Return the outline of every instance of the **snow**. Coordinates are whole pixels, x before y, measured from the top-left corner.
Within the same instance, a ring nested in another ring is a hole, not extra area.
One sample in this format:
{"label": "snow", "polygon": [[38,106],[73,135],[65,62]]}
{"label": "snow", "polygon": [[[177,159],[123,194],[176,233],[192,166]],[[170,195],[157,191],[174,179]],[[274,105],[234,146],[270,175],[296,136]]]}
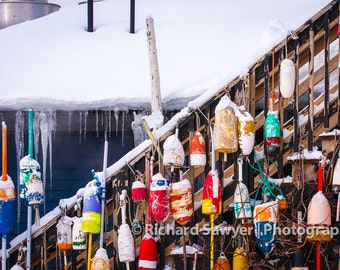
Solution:
{"label": "snow", "polygon": [[186,0],[188,1],[174,0],[170,2],[153,0],[136,1],[135,34],[129,33],[129,0],[107,0],[94,3],[94,33],[87,32],[87,5],[79,5],[74,0],[57,0],[49,2],[62,5],[59,11],[38,19],[6,28],[0,31],[0,39],[3,52],[0,70],[0,85],[3,90],[0,99],[0,109],[11,109],[44,108],[68,110],[113,108],[126,109],[150,109],[151,90],[145,19],[150,15],[154,19],[162,101],[168,109],[182,108],[199,95],[215,91],[235,77],[247,72],[247,68],[264,53],[268,51],[291,31],[297,28],[330,2],[329,0],[273,1],[266,0],[256,1]]}

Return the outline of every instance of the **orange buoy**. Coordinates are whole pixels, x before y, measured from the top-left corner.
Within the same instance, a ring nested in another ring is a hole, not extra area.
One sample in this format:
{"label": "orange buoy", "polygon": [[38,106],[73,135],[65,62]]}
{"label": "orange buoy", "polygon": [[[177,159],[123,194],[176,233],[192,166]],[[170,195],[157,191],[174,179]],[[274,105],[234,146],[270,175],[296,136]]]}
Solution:
{"label": "orange buoy", "polygon": [[181,225],[186,225],[191,219],[193,215],[192,192],[192,188],[189,180],[188,179],[184,179],[180,181],[172,184],[172,187],[170,195],[170,200],[171,204],[172,214],[175,220]]}
{"label": "orange buoy", "polygon": [[193,166],[205,166],[206,164],[206,147],[204,139],[202,135],[198,130],[197,132],[195,132],[194,136],[191,142],[190,149],[190,165]]}
{"label": "orange buoy", "polygon": [[214,265],[214,270],[231,270],[231,267],[229,262],[226,257],[224,253],[222,252],[217,260]]}

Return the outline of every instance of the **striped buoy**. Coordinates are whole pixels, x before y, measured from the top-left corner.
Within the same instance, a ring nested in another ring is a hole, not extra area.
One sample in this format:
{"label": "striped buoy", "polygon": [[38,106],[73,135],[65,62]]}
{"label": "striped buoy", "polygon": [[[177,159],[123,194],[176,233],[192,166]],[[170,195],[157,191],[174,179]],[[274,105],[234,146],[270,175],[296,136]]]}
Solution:
{"label": "striped buoy", "polygon": [[170,200],[171,204],[172,214],[174,218],[179,224],[184,226],[185,225],[190,221],[193,215],[192,193],[192,189],[190,181],[188,179],[184,179],[180,181],[172,184],[172,187],[170,195]]}
{"label": "striped buoy", "polygon": [[152,181],[150,189],[150,198],[151,216],[158,222],[165,222],[168,218],[170,214],[170,203],[169,190],[168,181],[163,178],[162,174],[158,173],[152,177]]}
{"label": "striped buoy", "polygon": [[91,270],[110,270],[110,267],[109,258],[107,254],[107,251],[103,248],[99,248],[96,252],[95,256],[91,259]]}
{"label": "striped buoy", "polygon": [[289,98],[293,95],[295,87],[295,66],[293,61],[289,59],[286,58],[281,62],[280,67],[280,85],[279,89],[281,94],[283,98]]}
{"label": "striped buoy", "polygon": [[148,270],[157,269],[157,246],[156,242],[152,236],[150,234],[146,233],[143,238],[140,247],[139,259],[138,264],[138,270]]}
{"label": "striped buoy", "polygon": [[63,251],[72,249],[72,223],[73,223],[71,218],[67,216],[64,216],[60,218],[56,226],[57,228],[57,245],[59,249]]}
{"label": "striped buoy", "polygon": [[238,120],[235,114],[235,110],[232,105],[232,101],[227,96],[223,96],[220,101],[217,105],[215,111],[214,139],[214,147],[217,152],[228,153],[233,153],[237,152],[238,148],[238,136],[237,132],[238,126]]}
{"label": "striped buoy", "polygon": [[1,204],[0,211],[0,234],[5,235],[9,234],[12,230],[14,226],[16,219],[16,192],[14,184],[11,178],[7,174],[7,180],[2,180],[3,176],[1,176],[0,185],[0,206]]}
{"label": "striped buoy", "polygon": [[242,247],[237,247],[234,252],[233,255],[233,270],[248,270],[248,262],[247,255],[245,251]]}
{"label": "striped buoy", "polygon": [[133,202],[136,202],[145,201],[147,197],[147,192],[146,185],[142,182],[139,180],[137,180],[133,182],[131,190],[131,198]]}
{"label": "striped buoy", "polygon": [[82,228],[82,222],[83,218],[81,217],[73,217],[72,219],[73,223],[72,230],[72,248],[75,250],[85,250],[87,247],[87,238]]}
{"label": "striped buoy", "polygon": [[268,147],[280,147],[281,141],[281,130],[280,123],[278,115],[278,111],[269,111],[265,120],[264,127],[264,131],[265,145]]}
{"label": "striped buoy", "polygon": [[254,213],[254,231],[256,242],[258,246],[264,254],[266,259],[268,259],[271,252],[274,248],[276,243],[276,230],[278,218],[278,205],[277,201],[272,201],[255,206]]}
{"label": "striped buoy", "polygon": [[222,252],[218,258],[214,265],[214,270],[231,270],[231,267],[229,262],[226,257],[224,253]]}
{"label": "striped buoy", "polygon": [[207,215],[214,214],[221,214],[222,212],[222,187],[220,179],[218,175],[218,171],[216,170],[211,170],[206,177],[204,182],[202,198],[202,213]]}
{"label": "striped buoy", "polygon": [[204,139],[202,135],[199,131],[195,132],[195,133],[191,142],[190,149],[190,165],[193,166],[205,166],[206,164],[206,148]]}
{"label": "striped buoy", "polygon": [[255,141],[255,123],[254,119],[249,112],[246,111],[244,106],[241,106],[239,110],[236,111],[236,115],[238,119],[238,136],[239,146],[242,153],[242,154],[247,156],[250,155],[254,147]]}
{"label": "striped buoy", "polygon": [[85,186],[84,197],[83,207],[82,216],[83,214],[82,227],[84,233],[97,234],[101,233],[100,232],[101,214],[101,204],[98,195],[98,187],[94,185],[90,185],[86,187]]}

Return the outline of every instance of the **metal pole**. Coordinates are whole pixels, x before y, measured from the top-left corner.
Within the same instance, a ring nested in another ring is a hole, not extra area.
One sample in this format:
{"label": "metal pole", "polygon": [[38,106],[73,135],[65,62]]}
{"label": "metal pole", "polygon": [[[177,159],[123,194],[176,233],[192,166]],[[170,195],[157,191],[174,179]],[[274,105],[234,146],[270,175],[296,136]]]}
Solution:
{"label": "metal pole", "polygon": [[6,235],[2,235],[2,269],[5,270],[6,270],[6,244],[7,246],[6,241]]}
{"label": "metal pole", "polygon": [[88,32],[93,32],[93,0],[88,0],[87,3],[88,19]]}
{"label": "metal pole", "polygon": [[104,147],[104,151],[103,168],[101,185],[103,192],[102,191],[101,210],[101,221],[100,240],[100,248],[103,248],[104,232],[104,224],[105,220],[104,216],[105,212],[105,199],[104,201],[105,195],[106,177],[107,162],[108,150],[108,142],[109,141],[105,140]]}

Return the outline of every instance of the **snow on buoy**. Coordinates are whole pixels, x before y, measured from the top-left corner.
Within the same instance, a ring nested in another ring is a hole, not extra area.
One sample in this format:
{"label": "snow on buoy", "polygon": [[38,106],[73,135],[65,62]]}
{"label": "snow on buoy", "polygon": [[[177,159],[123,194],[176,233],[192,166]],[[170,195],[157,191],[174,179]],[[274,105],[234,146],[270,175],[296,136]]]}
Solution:
{"label": "snow on buoy", "polygon": [[236,111],[236,115],[238,119],[238,136],[240,151],[241,149],[242,154],[247,156],[250,155],[254,147],[255,141],[255,124],[254,119],[251,115],[250,113],[245,110],[244,106],[240,106],[240,110]]}
{"label": "snow on buoy", "polygon": [[256,242],[258,246],[264,254],[266,259],[268,259],[271,252],[274,248],[276,243],[276,229],[278,217],[278,205],[276,201],[272,201],[255,206],[254,213],[254,231]]}
{"label": "snow on buoy", "polygon": [[226,257],[224,253],[222,252],[218,258],[214,265],[214,270],[231,270],[231,267],[229,262]]}
{"label": "snow on buoy", "polygon": [[145,201],[147,197],[147,192],[146,185],[142,182],[139,180],[137,180],[133,182],[131,190],[131,198],[133,202],[136,202]]}
{"label": "snow on buoy", "polygon": [[150,196],[151,212],[151,216],[158,222],[165,222],[168,218],[170,214],[170,203],[169,192],[168,181],[163,178],[162,174],[158,173],[152,177],[152,181],[150,189]]}
{"label": "snow on buoy", "polygon": [[238,126],[238,120],[235,114],[235,110],[232,105],[232,101],[227,96],[223,96],[220,101],[217,105],[215,111],[214,139],[215,150],[218,152],[227,153],[232,153],[237,152],[238,148],[238,136],[237,132]]}
{"label": "snow on buoy", "polygon": [[176,129],[176,133],[169,136],[164,142],[163,147],[164,151],[163,156],[163,162],[164,166],[179,168],[183,166],[185,156],[183,147],[181,143],[178,138],[178,129]]}
{"label": "snow on buoy", "polygon": [[286,58],[281,62],[280,67],[280,87],[279,87],[282,97],[286,98],[290,98],[293,95],[295,87],[295,72],[296,74],[294,62],[291,60]]}
{"label": "snow on buoy", "polygon": [[110,270],[110,267],[109,258],[107,254],[107,251],[103,248],[99,248],[96,252],[95,256],[91,259],[91,269],[94,270]]}
{"label": "snow on buoy", "polygon": [[170,195],[170,200],[171,204],[172,214],[175,220],[181,225],[186,225],[191,219],[193,215],[192,192],[192,188],[189,180],[188,179],[184,179],[180,181],[172,184],[172,187]]}
{"label": "snow on buoy", "polygon": [[222,187],[221,182],[218,175],[218,171],[216,170],[211,170],[206,177],[204,182],[202,198],[202,213],[207,215],[214,214],[221,214],[222,212],[222,197],[221,199],[222,191]]}
{"label": "snow on buoy", "polygon": [[243,248],[239,247],[237,247],[234,252],[233,255],[233,270],[248,270],[248,261],[245,250]]}
{"label": "snow on buoy", "polygon": [[82,228],[82,222],[83,218],[81,217],[73,217],[72,219],[73,223],[72,230],[72,248],[75,250],[85,250],[87,247],[87,238]]}
{"label": "snow on buoy", "polygon": [[0,211],[0,234],[5,235],[9,234],[12,230],[14,226],[16,219],[16,193],[14,184],[11,178],[7,174],[7,180],[2,180],[2,176],[1,175],[0,186],[0,206],[1,204]]}
{"label": "snow on buoy", "polygon": [[199,131],[195,132],[195,133],[191,142],[190,149],[190,165],[193,166],[205,166],[206,164],[206,148],[204,139],[202,135]]}
{"label": "snow on buoy", "polygon": [[72,249],[72,227],[71,227],[73,223],[72,218],[71,218],[67,216],[64,216],[60,218],[56,226],[57,228],[57,244],[59,249],[63,251]]}
{"label": "snow on buoy", "polygon": [[98,195],[98,190],[97,186],[93,185],[88,185],[90,186],[85,187],[84,196],[83,209],[83,213],[82,228],[85,234],[86,233],[95,234],[99,234],[100,232],[101,214],[101,204]]}
{"label": "snow on buoy", "polygon": [[157,269],[157,245],[155,240],[150,234],[146,233],[143,238],[140,247],[140,251],[138,265],[138,270],[153,270]]}
{"label": "snow on buoy", "polygon": [[268,147],[280,147],[281,141],[281,129],[278,115],[278,111],[269,111],[265,120],[264,127],[264,131],[265,145]]}
{"label": "snow on buoy", "polygon": [[310,241],[330,241],[330,235],[329,228],[331,225],[331,208],[329,202],[325,196],[322,191],[318,191],[312,198],[308,206],[307,215],[307,224],[308,228],[312,228],[307,235],[307,239]]}

